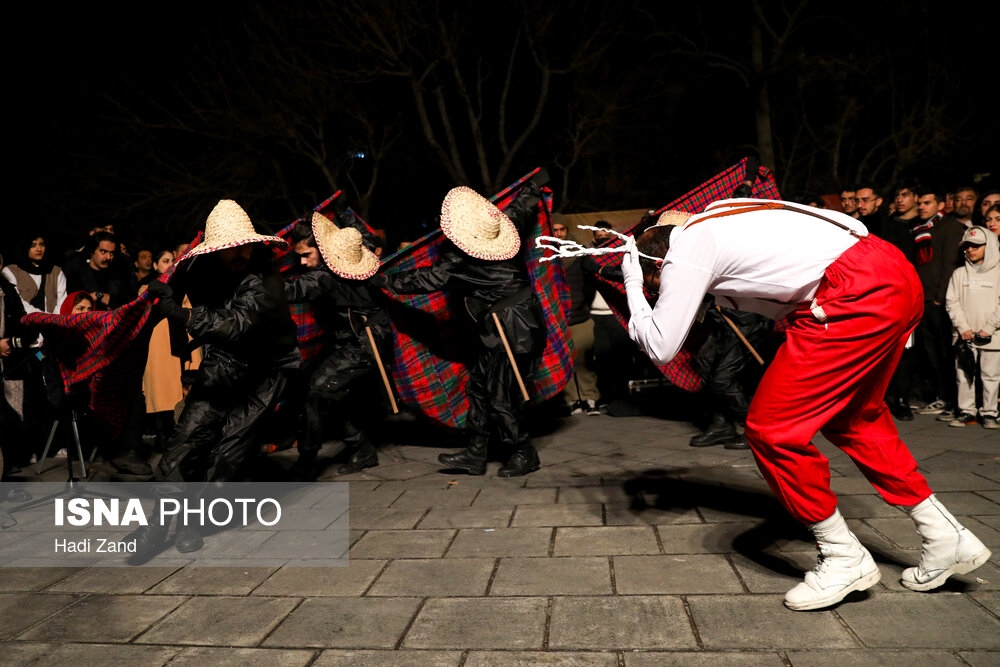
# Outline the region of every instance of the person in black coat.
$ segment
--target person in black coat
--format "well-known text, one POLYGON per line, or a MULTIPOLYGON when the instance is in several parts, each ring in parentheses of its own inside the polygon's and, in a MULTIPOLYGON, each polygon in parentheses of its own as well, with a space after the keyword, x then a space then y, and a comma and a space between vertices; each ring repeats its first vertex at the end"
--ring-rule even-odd
MULTIPOLYGON (((285 299, 281 280, 271 262, 271 252, 264 243, 287 245, 281 238, 258 235, 246 213, 234 201, 221 201, 207 218, 204 241, 182 257, 174 283, 179 285, 178 294, 186 293, 194 306, 191 310, 180 305, 171 286, 154 280, 147 291, 156 300, 157 314, 183 324, 194 339, 192 345, 203 345, 204 356, 177 423, 167 443, 166 450, 155 471, 155 481, 217 482, 238 480, 250 455, 259 449, 260 422, 274 410, 291 374, 300 364, 295 327, 285 299)), ((137 553, 147 556, 156 550, 166 537, 167 526, 154 525, 137 531, 137 553)), ((195 527, 179 525, 175 543, 179 551, 196 551, 203 542, 195 527)))
POLYGON ((327 416, 332 415, 342 424, 343 440, 351 454, 348 462, 338 468, 338 474, 349 474, 378 465, 377 453, 367 433, 369 425, 380 411, 382 390, 375 356, 368 334, 370 329, 381 358, 388 358, 392 337, 392 330, 386 312, 378 301, 385 298, 367 282, 379 269, 379 259, 364 245, 361 233, 354 227, 339 229, 323 215, 315 212, 311 223, 299 223, 292 231, 293 248, 305 271, 285 283, 285 294, 290 303, 308 302, 312 307, 317 323, 324 331, 324 355, 308 367, 303 429, 298 444, 297 475, 304 479, 315 479, 317 455, 323 443, 327 416))
POLYGON ((448 192, 442 207, 442 230, 453 245, 438 264, 392 275, 378 274, 371 283, 399 294, 416 294, 447 291, 463 295, 468 313, 477 324, 478 355, 471 368, 466 390, 469 406, 466 420, 471 434, 467 448, 459 453, 439 455, 439 461, 451 469, 460 469, 476 476, 486 472, 487 450, 491 437, 513 452, 498 473, 502 478, 525 475, 541 467, 537 452, 530 442, 525 416, 525 404, 512 366, 494 321, 493 314, 499 319, 522 377, 529 375, 544 350, 546 338, 544 315, 531 286, 525 262, 519 255, 522 234, 533 220, 546 176, 542 172, 523 186, 517 197, 503 213, 469 188, 460 187, 448 192))

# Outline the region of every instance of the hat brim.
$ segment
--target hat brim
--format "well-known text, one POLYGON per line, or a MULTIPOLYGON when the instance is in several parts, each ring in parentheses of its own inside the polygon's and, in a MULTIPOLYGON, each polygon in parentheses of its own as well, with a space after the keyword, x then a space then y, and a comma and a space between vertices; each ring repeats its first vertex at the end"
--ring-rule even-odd
POLYGON ((256 243, 273 244, 279 249, 284 249, 288 247, 289 243, 280 237, 272 236, 257 235, 253 237, 217 245, 208 246, 203 242, 193 248, 189 248, 176 262, 179 263, 194 257, 207 254, 221 250, 256 243))
POLYGON ((510 219, 493 204, 470 188, 462 186, 455 188, 448 192, 442 204, 441 228, 446 237, 464 252, 472 257, 485 260, 496 261, 511 259, 517 255, 520 249, 520 237, 516 227, 510 219), (499 225, 499 234, 492 238, 484 238, 473 233, 474 223, 476 218, 496 221, 499 225))
POLYGON ((333 236, 339 231, 334 224, 321 214, 313 217, 313 234, 318 249, 326 265, 332 272, 341 277, 354 280, 363 280, 374 276, 380 268, 380 259, 361 243, 361 258, 359 262, 349 262, 333 252, 332 245, 333 236))

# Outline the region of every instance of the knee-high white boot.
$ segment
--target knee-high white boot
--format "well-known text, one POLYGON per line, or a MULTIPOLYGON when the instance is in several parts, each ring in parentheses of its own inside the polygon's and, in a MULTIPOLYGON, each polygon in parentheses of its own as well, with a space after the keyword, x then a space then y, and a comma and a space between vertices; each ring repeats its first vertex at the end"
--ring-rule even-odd
POLYGON ((918 566, 905 569, 901 577, 902 586, 917 591, 927 591, 942 586, 951 574, 965 574, 979 567, 989 559, 991 552, 971 531, 961 525, 933 494, 916 506, 905 507, 923 540, 921 558, 918 566))
POLYGON ((848 527, 838 509, 830 517, 809 527, 815 536, 820 553, 819 561, 815 569, 807 573, 804 580, 786 593, 784 601, 788 608, 799 611, 824 608, 835 604, 852 592, 868 589, 880 581, 880 572, 869 552, 863 547, 848 527))

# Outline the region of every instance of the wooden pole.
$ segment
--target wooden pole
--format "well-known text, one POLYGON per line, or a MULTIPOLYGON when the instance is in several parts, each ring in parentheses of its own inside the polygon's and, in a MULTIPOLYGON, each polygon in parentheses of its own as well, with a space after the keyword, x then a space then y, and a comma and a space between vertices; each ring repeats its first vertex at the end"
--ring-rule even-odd
POLYGON ((736 324, 729 319, 721 310, 720 306, 715 306, 720 315, 733 330, 761 366, 765 365, 763 358, 758 353, 748 340, 745 337, 736 324))
POLYGON ((523 397, 526 402, 530 401, 530 397, 518 368, 515 358, 507 339, 504 330, 496 313, 491 313, 494 322, 513 369, 523 397))
POLYGON ((365 325, 365 330, 375 359, 378 367, 394 414, 398 414, 399 410, 395 400, 393 392, 384 366, 377 348, 370 326, 365 325))

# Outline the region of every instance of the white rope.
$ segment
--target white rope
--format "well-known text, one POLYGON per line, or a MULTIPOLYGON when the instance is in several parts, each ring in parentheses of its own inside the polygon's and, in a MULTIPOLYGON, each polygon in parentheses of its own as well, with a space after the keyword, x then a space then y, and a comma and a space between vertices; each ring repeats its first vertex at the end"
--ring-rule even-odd
MULTIPOLYGON (((634 238, 611 229, 580 225, 578 229, 610 232, 625 242, 625 246, 594 248, 586 247, 574 241, 548 236, 540 236, 535 239, 535 248, 551 250, 556 254, 540 258, 540 261, 550 261, 558 258, 588 255, 597 255, 630 252, 630 244, 634 244, 634 238)), ((663 258, 649 256, 639 251, 639 256, 658 261, 663 258)))

